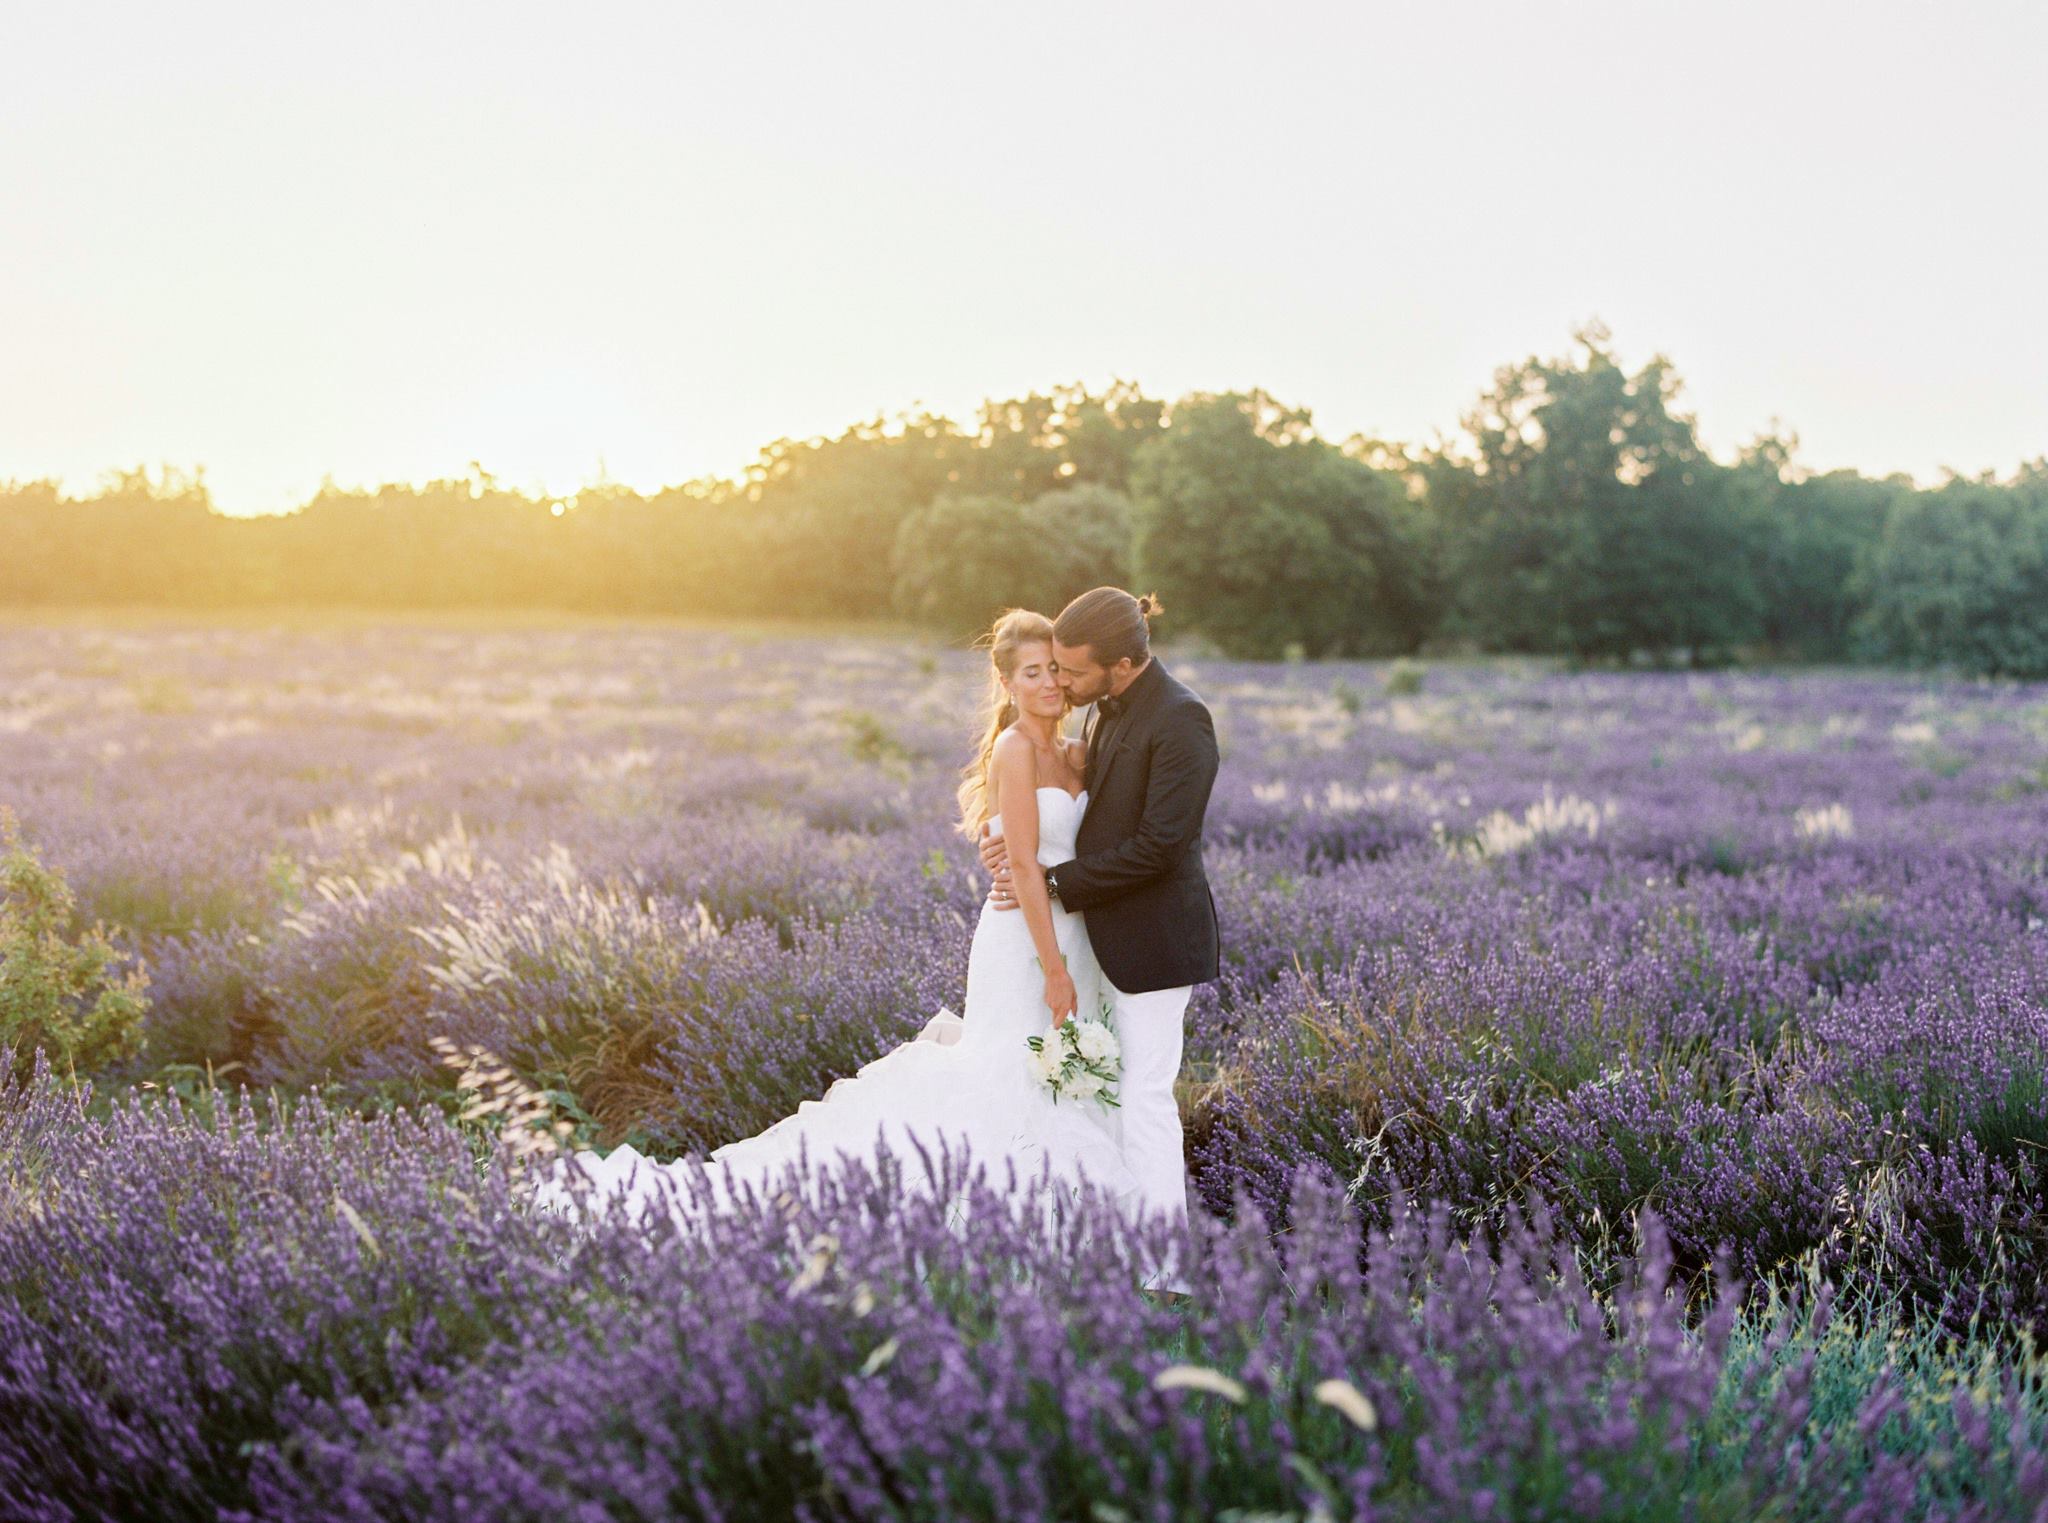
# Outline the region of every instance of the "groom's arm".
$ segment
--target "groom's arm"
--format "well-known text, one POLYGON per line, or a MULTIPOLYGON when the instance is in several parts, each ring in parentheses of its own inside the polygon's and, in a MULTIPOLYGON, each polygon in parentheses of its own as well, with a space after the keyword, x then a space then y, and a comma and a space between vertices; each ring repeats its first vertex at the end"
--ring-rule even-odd
POLYGON ((1188 704, 1171 710, 1154 744, 1144 804, 1137 831, 1118 845, 1050 867, 1045 876, 1055 887, 1059 902, 1069 910, 1086 910, 1162 878, 1176 868, 1198 836, 1219 765, 1211 716, 1201 704, 1188 704))

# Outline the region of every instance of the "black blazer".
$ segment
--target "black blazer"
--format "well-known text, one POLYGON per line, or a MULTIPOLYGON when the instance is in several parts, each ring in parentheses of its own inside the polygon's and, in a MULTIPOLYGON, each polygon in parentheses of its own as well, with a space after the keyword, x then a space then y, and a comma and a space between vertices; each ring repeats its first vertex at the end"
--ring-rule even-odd
POLYGON ((1204 871, 1200 833, 1219 762, 1212 718, 1206 706, 1154 658, 1124 692, 1125 711, 1120 720, 1097 716, 1101 744, 1092 747, 1087 778, 1089 799, 1078 833, 1075 859, 1047 869, 1062 906, 1083 913, 1095 955, 1110 984, 1123 993, 1147 992, 1214 980, 1219 973, 1219 934, 1214 902, 1204 871))

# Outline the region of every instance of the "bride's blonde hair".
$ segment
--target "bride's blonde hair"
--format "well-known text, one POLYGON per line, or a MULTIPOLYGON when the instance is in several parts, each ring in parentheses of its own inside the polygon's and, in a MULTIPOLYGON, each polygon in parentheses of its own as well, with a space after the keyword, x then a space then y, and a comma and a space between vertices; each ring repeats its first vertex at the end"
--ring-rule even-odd
POLYGON ((975 643, 989 650, 990 668, 979 729, 981 737, 975 756, 964 770, 958 792, 961 832, 976 840, 994 811, 988 782, 992 754, 998 738, 1018 717, 1017 707, 1005 684, 1014 675, 1021 646, 1034 643, 1051 644, 1053 633, 1052 621, 1040 614, 1027 609, 1008 609, 999 616, 990 630, 975 643))

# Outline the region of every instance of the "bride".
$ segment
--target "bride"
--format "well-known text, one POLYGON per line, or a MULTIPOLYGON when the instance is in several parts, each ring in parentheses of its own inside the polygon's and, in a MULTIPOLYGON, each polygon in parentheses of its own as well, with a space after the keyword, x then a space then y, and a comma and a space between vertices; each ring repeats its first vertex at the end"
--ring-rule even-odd
POLYGON ((1007 838, 1021 914, 1000 912, 985 902, 972 940, 963 1015, 937 1014, 922 1031, 756 1135, 718 1148, 705 1160, 658 1165, 625 1144, 602 1158, 582 1151, 554 1164, 539 1193, 550 1205, 567 1198, 573 1173, 596 1185, 599 1203, 635 1207, 655 1197, 684 1218, 708 1201, 721 1210, 772 1199, 801 1157, 815 1169, 847 1155, 873 1164, 881 1148, 905 1162, 905 1183, 916 1186, 918 1150, 958 1157, 964 1145, 976 1171, 1000 1187, 1012 1162, 1019 1183, 1046 1175, 1056 1183, 1045 1204, 1079 1196, 1082 1179, 1124 1211, 1137 1212, 1141 1186, 1123 1161, 1115 1120, 1098 1100, 1056 1099, 1033 1069, 1027 1039, 1106 1009, 1102 978, 1081 916, 1051 902, 1042 869, 1072 858, 1085 801, 1083 747, 1060 733, 1068 705, 1053 655, 1051 621, 1033 611, 1010 610, 985 638, 991 660, 983 740, 959 790, 962 831, 977 840, 985 829, 1007 838))

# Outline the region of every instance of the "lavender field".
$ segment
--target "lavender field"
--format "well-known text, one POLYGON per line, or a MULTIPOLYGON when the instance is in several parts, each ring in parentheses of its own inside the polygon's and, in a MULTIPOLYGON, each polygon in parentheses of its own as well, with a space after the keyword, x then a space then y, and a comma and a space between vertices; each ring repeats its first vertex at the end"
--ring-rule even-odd
POLYGON ((487 1048, 586 1145, 680 1156, 755 1132, 960 1001, 980 877, 949 813, 980 667, 971 654, 906 640, 646 626, 216 625, 0 625, 0 805, 147 982, 140 1023, 77 1078, 21 1061, 0 1105, 0 1517, 361 1518, 1994 1518, 2048 1518, 2048 957, 2048 685, 1974 684, 1869 672, 1584 674, 1510 663, 1269 665, 1164 657, 1214 708, 1224 761, 1206 833, 1226 974, 1192 1003, 1181 1097, 1204 1256, 1189 1304, 1147 1300, 1128 1271, 1146 1245, 1110 1222, 1060 1248, 994 1222, 969 1253, 891 1173, 835 1179, 832 1198, 690 1239, 655 1221, 570 1223, 535 1212, 431 1038, 487 1048))

